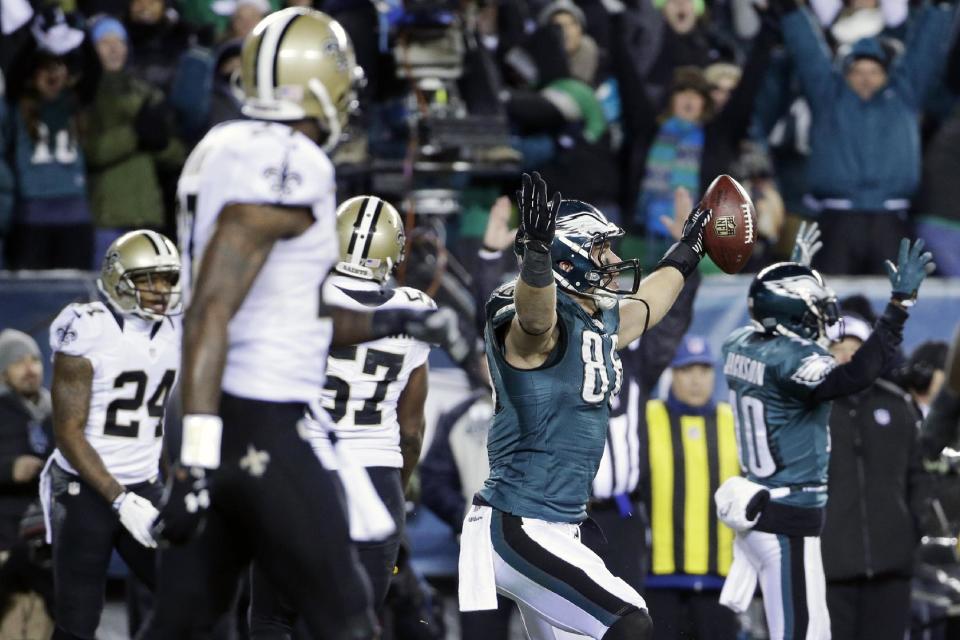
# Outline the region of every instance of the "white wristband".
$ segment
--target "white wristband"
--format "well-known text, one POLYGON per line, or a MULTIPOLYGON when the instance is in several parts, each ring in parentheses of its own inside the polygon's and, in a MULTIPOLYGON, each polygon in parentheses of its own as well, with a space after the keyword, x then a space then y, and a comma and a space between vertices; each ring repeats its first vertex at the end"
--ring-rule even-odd
POLYGON ((220 464, 220 456, 222 429, 222 421, 220 417, 215 415, 184 415, 182 422, 182 441, 180 459, 182 465, 192 467, 197 466, 215 470, 220 464))

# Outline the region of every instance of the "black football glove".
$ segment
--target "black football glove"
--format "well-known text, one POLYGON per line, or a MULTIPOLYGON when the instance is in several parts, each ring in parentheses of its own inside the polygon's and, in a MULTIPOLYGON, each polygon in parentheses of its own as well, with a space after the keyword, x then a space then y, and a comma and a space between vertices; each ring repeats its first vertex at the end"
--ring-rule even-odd
POLYGON ((555 236, 556 216, 559 209, 561 198, 560 192, 556 192, 548 204, 547 197, 547 185, 538 172, 533 172, 532 176, 524 173, 522 177, 522 187, 517 193, 517 200, 520 212, 520 222, 519 233, 525 248, 542 253, 549 254, 555 236))
POLYGON ((203 526, 206 512, 210 506, 207 472, 202 467, 185 467, 177 463, 171 468, 161 503, 159 514, 153 524, 152 531, 154 538, 162 544, 184 545, 201 532, 203 526))
POLYGON ((669 249, 657 265, 657 269, 667 266, 671 266, 679 270, 685 278, 694 272, 705 252, 704 235, 705 229, 712 216, 712 209, 702 209, 697 206, 688 216, 684 224, 680 240, 669 249))

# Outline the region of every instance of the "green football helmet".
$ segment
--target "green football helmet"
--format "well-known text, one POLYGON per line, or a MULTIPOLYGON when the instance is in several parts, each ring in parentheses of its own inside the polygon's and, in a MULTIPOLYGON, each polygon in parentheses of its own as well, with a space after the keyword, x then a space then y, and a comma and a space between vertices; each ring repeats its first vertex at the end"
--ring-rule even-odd
POLYGON ((836 295, 824 282, 820 274, 809 267, 793 262, 783 262, 769 266, 757 274, 750 287, 748 295, 748 306, 751 319, 766 332, 799 337, 816 341, 826 336, 826 328, 839 320, 839 313, 836 295))

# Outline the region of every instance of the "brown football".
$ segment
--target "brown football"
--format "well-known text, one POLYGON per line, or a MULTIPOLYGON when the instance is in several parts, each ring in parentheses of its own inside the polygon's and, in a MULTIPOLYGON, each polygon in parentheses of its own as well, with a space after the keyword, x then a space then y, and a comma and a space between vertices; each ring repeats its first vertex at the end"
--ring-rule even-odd
POLYGON ((708 188, 700 203, 700 208, 708 208, 712 210, 712 216, 706 227, 704 237, 706 252, 721 270, 730 274, 738 273, 748 261, 755 245, 757 230, 757 220, 754 206, 749 196, 740 184, 730 176, 724 174, 717 177, 708 188))

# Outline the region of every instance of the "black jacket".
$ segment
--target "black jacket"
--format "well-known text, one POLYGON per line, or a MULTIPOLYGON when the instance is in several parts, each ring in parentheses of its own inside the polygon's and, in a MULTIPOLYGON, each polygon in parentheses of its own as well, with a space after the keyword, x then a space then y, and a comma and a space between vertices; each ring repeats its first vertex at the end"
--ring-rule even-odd
POLYGON ((821 536, 823 563, 827 579, 832 581, 888 575, 910 576, 912 571, 914 551, 919 539, 918 521, 923 499, 919 432, 920 416, 909 396, 899 387, 881 379, 863 392, 835 400, 830 421, 831 450, 829 472, 829 494, 825 527, 821 536))
POLYGON ((0 550, 9 548, 17 538, 20 520, 28 505, 38 498, 38 482, 16 483, 13 479, 13 466, 15 459, 23 455, 33 455, 44 459, 51 453, 53 443, 51 414, 48 399, 43 400, 45 417, 38 421, 24 404, 21 398, 4 387, 0 386, 0 550))

